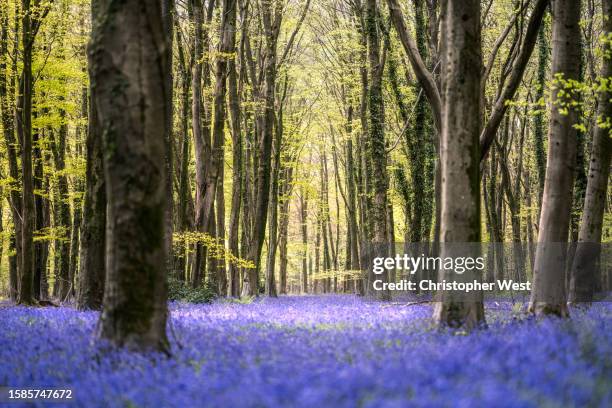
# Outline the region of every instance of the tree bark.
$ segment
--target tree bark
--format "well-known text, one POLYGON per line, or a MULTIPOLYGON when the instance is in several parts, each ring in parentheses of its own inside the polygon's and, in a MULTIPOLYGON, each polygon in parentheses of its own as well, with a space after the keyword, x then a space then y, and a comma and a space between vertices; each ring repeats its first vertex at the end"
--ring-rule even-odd
MULTIPOLYGON (((230 253, 235 256, 239 256, 239 233, 240 215, 242 196, 242 178, 243 174, 242 151, 242 141, 240 107, 240 95, 238 83, 238 79, 236 55, 228 61, 228 92, 232 139, 232 189, 230 215, 230 220, 228 234, 228 245, 230 253)), ((237 298, 240 294, 240 274, 239 267, 234 263, 230 263, 229 268, 229 296, 237 298)), ((235 32, 233 32, 234 42, 233 52, 235 52, 235 32)))
POLYGON ((545 123, 544 118, 545 106, 544 95, 546 84, 546 75, 549 51, 545 27, 543 23, 539 29, 538 48, 538 60, 537 77, 536 94, 535 99, 537 104, 544 104, 544 107, 537 112, 534 117, 534 151, 536 159, 536 164, 538 179, 538 202, 541 208, 542 193, 543 195, 546 166, 546 154, 544 146, 545 123))
POLYGON ((261 259, 261 252, 265 235, 265 230, 267 219, 270 194, 271 156, 274 129, 275 89, 277 70, 277 42, 282 15, 278 2, 275 12, 272 11, 272 2, 262 2, 262 17, 265 36, 265 60, 263 68, 264 82, 263 102, 264 106, 263 111, 261 138, 259 142, 256 195, 253 232, 247 259, 254 263, 255 268, 249 269, 244 278, 242 296, 258 296, 259 274, 261 259))
MULTIPOLYGON (((35 300, 43 300, 47 297, 46 288, 43 284, 46 280, 49 243, 49 240, 41 240, 34 243, 34 268, 33 291, 35 300)), ((41 136, 39 131, 33 132, 33 155, 34 177, 33 183, 34 189, 43 192, 48 192, 48 182, 46 182, 43 170, 44 165, 41 150, 41 136)), ((44 194, 35 194, 35 230, 40 231, 49 226, 49 204, 48 199, 44 197, 44 194)))
MULTIPOLYGON (((210 226, 209 220, 212 209, 208 207, 209 214, 206 214, 207 208, 205 201, 205 196, 207 187, 206 183, 209 169, 209 160, 211 156, 210 135, 210 110, 205 103, 208 98, 204 98, 202 88, 208 86, 210 82, 209 69, 209 58, 207 54, 209 46, 208 32, 204 30, 203 4, 201 0, 192 0, 191 12, 194 28, 194 42, 193 46, 194 60, 192 68, 192 130, 194 141, 196 172, 195 224, 199 233, 208 233, 210 226)), ((204 246, 199 242, 195 247, 191 279, 191 286, 196 287, 201 285, 205 278, 204 272, 206 252, 204 246)), ((207 8, 207 23, 212 17, 214 0, 209 0, 207 8)))
MULTIPOLYGON (((600 255, 602 231, 612 151, 612 141, 609 128, 602 125, 606 120, 612 117, 612 93, 609 86, 599 90, 597 116, 599 124, 594 131, 594 137, 592 143, 584 207, 581 219, 577 245, 571 271, 570 290, 569 299, 571 303, 590 303, 599 277, 597 273, 597 263, 600 255)), ((609 38, 612 33, 612 0, 602 0, 603 16, 609 16, 603 22, 603 38, 609 38)), ((612 78, 612 44, 608 41, 604 43, 605 49, 601 72, 601 78, 612 78)))
POLYGON ((56 140, 53 131, 49 132, 51 140, 53 157, 55 165, 55 169, 58 174, 57 179, 57 188, 58 198, 54 215, 55 217, 55 227, 60 229, 62 237, 55 241, 55 281, 53 291, 54 296, 61 301, 65 301, 73 290, 74 277, 69 275, 69 261, 70 245, 67 234, 71 227, 70 216, 70 211, 68 191, 68 181, 64 171, 65 167, 66 139, 68 130, 65 121, 65 112, 60 110, 60 117, 62 121, 56 140))
MULTIPOLYGON (((166 197, 165 220, 166 271, 168 275, 172 275, 173 265, 173 212, 174 208, 173 183, 173 108, 168 108, 166 112, 164 135, 165 151, 164 163, 165 163, 165 187, 166 197)), ((161 0, 161 6, 164 40, 166 45, 164 49, 165 54, 165 73, 166 105, 170 107, 174 105, 173 69, 173 52, 174 6, 174 0, 161 0)))
POLYGON ((18 280, 20 275, 21 253, 21 198, 19 182, 20 178, 17 156, 19 155, 19 148, 15 136, 14 94, 15 78, 15 71, 11 69, 10 75, 8 65, 9 21, 8 10, 2 10, 0 16, 0 104, 4 141, 7 155, 10 180, 10 190, 8 199, 14 231, 10 239, 10 250, 16 254, 9 256, 9 297, 12 301, 17 299, 18 289, 18 280))
POLYGON ((539 225, 538 244, 534 265, 534 277, 529 310, 538 315, 549 315, 568 316, 564 275, 566 254, 565 248, 568 236, 576 155, 576 131, 573 127, 577 122, 577 111, 573 106, 568 106, 569 98, 577 96, 569 89, 565 89, 566 81, 578 80, 581 48, 580 16, 581 4, 580 0, 555 0, 553 4, 552 75, 555 81, 550 108, 550 115, 546 174, 539 225))
POLYGON ((98 22, 93 31, 90 53, 92 71, 93 105, 98 115, 99 128, 103 136, 105 178, 108 203, 108 220, 106 230, 106 286, 98 336, 114 345, 136 350, 153 350, 168 351, 168 340, 166 334, 167 305, 165 226, 166 193, 165 188, 165 139, 167 99, 166 62, 167 53, 159 0, 131 0, 121 3, 111 3, 106 0, 99 0, 98 7, 94 7, 94 19, 98 22))
MULTIPOLYGON (((480 159, 479 136, 481 126, 480 119, 480 87, 482 68, 480 21, 480 0, 448 0, 444 15, 445 23, 445 43, 442 70, 444 76, 443 83, 443 113, 440 149, 441 155, 441 219, 440 238, 442 245, 440 257, 454 256, 453 243, 477 243, 481 241, 480 222, 480 159)), ((434 309, 434 318, 437 324, 442 326, 474 328, 485 323, 483 302, 477 298, 461 299, 454 292, 444 291, 434 309)), ((456 279, 441 270, 440 279, 456 279)), ((454 270, 447 273, 454 274, 454 270)))
POLYGON ((300 196, 300 218, 302 241, 303 248, 302 263, 301 279, 302 293, 308 293, 308 223, 307 217, 308 215, 308 193, 306 189, 302 188, 300 196))
MULTIPOLYGON (((93 105, 95 99, 95 90, 90 86, 90 102, 88 110, 88 125, 86 139, 86 183, 83 202, 83 218, 80 241, 78 285, 76 302, 78 310, 100 309, 102 305, 106 275, 105 262, 105 251, 106 239, 105 235, 107 210, 106 185, 104 177, 104 170, 102 137, 97 116, 97 112, 93 105)), ((92 2, 92 11, 94 15, 99 2, 92 2)), ((92 60, 89 64, 89 76, 93 78, 92 60)))
MULTIPOLYGON (((381 57, 378 30, 378 14, 376 0, 366 0, 366 34, 368 46, 368 55, 370 84, 368 98, 369 113, 368 140, 369 153, 372 165, 371 170, 371 176, 373 195, 371 213, 373 227, 372 236, 372 244, 379 248, 384 248, 388 240, 387 211, 387 196, 388 184, 386 150, 384 127, 384 104, 382 90, 382 78, 384 67, 384 55, 386 50, 381 57)), ((390 295, 387 290, 378 294, 384 299, 388 299, 390 295)), ((374 283, 369 282, 368 289, 372 294, 373 287, 369 287, 374 283)), ((388 280, 386 273, 382 275, 383 280, 388 280)))
POLYGON ((17 125, 17 130, 21 144, 22 188, 22 214, 21 237, 21 265, 19 281, 19 292, 17 302, 21 304, 33 304, 35 297, 33 290, 34 269, 33 230, 35 223, 35 213, 33 183, 32 156, 32 99, 33 87, 32 64, 32 49, 35 36, 34 29, 35 22, 32 18, 32 12, 30 0, 22 0, 22 67, 18 100, 17 125))

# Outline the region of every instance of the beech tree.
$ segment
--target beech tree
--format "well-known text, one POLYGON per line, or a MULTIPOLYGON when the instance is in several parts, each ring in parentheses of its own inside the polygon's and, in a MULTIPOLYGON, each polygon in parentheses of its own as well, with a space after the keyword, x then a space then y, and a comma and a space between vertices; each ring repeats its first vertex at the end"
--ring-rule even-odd
POLYGON ((573 90, 579 77, 581 45, 580 36, 580 1, 554 0, 552 11, 553 18, 552 37, 552 75, 554 86, 550 103, 547 164, 539 225, 538 242, 534 265, 534 279, 530 302, 530 310, 538 315, 553 314, 561 316, 568 316, 564 276, 565 266, 565 244, 568 238, 575 164, 576 158, 576 139, 577 109, 570 101, 577 96, 573 90))
POLYGON ((603 219, 609 181, 610 162, 612 153, 612 140, 608 123, 612 117, 612 94, 609 81, 612 76, 612 0, 602 0, 603 28, 603 61, 601 69, 601 85, 598 97, 597 124, 592 141, 584 208, 581 216, 578 243, 574 256, 571 273, 569 300, 573 303, 590 302, 600 278, 596 272, 601 249, 603 219))
POLYGON ((165 227, 165 147, 164 138, 166 115, 166 84, 165 61, 166 55, 160 4, 159 0, 129 1, 111 6, 109 2, 101 0, 93 7, 95 24, 90 47, 91 76, 93 96, 92 104, 97 114, 97 122, 102 133, 108 212, 106 228, 107 249, 106 260, 106 281, 102 314, 100 318, 99 337, 117 345, 139 350, 144 349, 167 350, 166 324, 167 314, 166 298, 165 227))
MULTIPOLYGON (((441 185, 441 229, 442 257, 453 256, 453 246, 443 244, 464 243, 477 243, 481 241, 480 208, 480 152, 479 137, 481 126, 480 118, 481 70, 473 67, 482 67, 480 15, 480 1, 476 0, 463 1, 449 0, 444 11, 444 40, 446 41, 442 58, 443 92, 440 150, 442 184, 441 185)), ((439 325, 476 327, 484 322, 484 309, 482 301, 457 298, 452 292, 441 292, 440 301, 435 305, 434 318, 439 325)), ((445 278, 447 273, 441 273, 441 278, 445 278)))

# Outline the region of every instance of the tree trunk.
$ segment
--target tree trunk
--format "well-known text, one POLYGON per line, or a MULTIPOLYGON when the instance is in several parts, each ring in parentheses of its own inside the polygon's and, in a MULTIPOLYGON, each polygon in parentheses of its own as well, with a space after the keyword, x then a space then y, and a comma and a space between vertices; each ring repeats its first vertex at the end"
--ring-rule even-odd
MULTIPOLYGON (((173 191, 173 108, 165 109, 166 114, 164 134, 165 154, 164 160, 165 166, 165 178, 164 183, 166 196, 165 219, 165 230, 166 264, 167 275, 171 275, 173 268, 173 253, 172 249, 173 245, 173 201, 174 203, 173 191)), ((174 15, 175 9, 174 0, 161 0, 161 9, 165 47, 164 49, 165 55, 165 95, 166 105, 170 107, 174 105, 173 69, 173 43, 174 15)))
POLYGON ((289 210, 292 187, 293 167, 289 167, 284 170, 282 189, 280 194, 279 223, 279 286, 280 294, 287 294, 287 282, 288 250, 288 236, 289 214, 289 210))
MULTIPOLYGON (((193 0, 191 8, 194 27, 194 43, 193 47, 194 61, 192 68, 192 130, 194 141, 196 172, 195 224, 198 232, 203 233, 209 232, 210 225, 209 221, 212 208, 208 207, 208 215, 205 200, 206 184, 209 167, 209 160, 211 156, 210 135, 210 113, 206 103, 203 108, 202 102, 208 99, 203 97, 202 86, 207 87, 210 83, 208 54, 209 42, 207 33, 203 28, 203 6, 201 0, 193 0)), ((191 285, 198 288, 204 280, 204 273, 206 252, 203 245, 199 242, 195 247, 191 279, 191 285)), ((212 17, 212 7, 215 0, 209 0, 207 21, 212 17)))
POLYGON ((108 0, 99 0, 93 18, 97 23, 93 30, 90 55, 92 71, 93 105, 98 115, 99 128, 103 135, 104 161, 108 206, 106 269, 106 286, 98 336, 116 345, 136 350, 156 350, 167 351, 169 346, 166 334, 167 304, 165 225, 166 192, 165 187, 165 149, 166 109, 171 109, 166 104, 166 55, 160 4, 159 0, 131 0, 109 7, 108 0))
MULTIPOLYGON (((33 293, 36 300, 44 300, 47 295, 46 291, 42 283, 46 282, 47 264, 49 249, 49 240, 40 240, 34 243, 34 252, 35 256, 34 265, 33 293)), ((43 170, 44 165, 41 150, 41 138, 39 132, 37 131, 33 133, 33 143, 34 189, 43 192, 48 192, 48 182, 46 182, 43 170)), ((49 226, 49 203, 47 198, 42 194, 35 194, 35 230, 40 231, 49 226)))
POLYGON ((545 122, 545 107, 544 94, 546 86, 546 75, 549 51, 546 33, 546 26, 542 24, 539 31, 538 44, 538 57, 537 80, 535 100, 537 104, 544 104, 534 117, 534 151, 536 158, 536 165, 538 177, 538 200, 541 208, 542 193, 543 195, 546 166, 546 154, 544 146, 545 122))
MULTIPOLYGON (((597 263, 600 256, 603 220, 605 208, 612 151, 612 141, 609 128, 599 125, 594 131, 594 136, 591 148, 587 186, 577 245, 571 270, 570 291, 569 299, 571 303, 588 303, 592 301, 593 293, 597 285, 596 281, 599 277, 597 273, 597 263)), ((606 119, 612 117, 612 94, 609 87, 599 91, 597 116, 599 121, 604 124, 606 119)), ((602 0, 603 16, 608 16, 603 25, 603 37, 608 38, 612 33, 612 4, 612 0, 602 0)), ((601 78, 612 78, 611 44, 609 41, 605 43, 606 50, 601 69, 601 78)))
MULTIPOLYGON (((443 113, 441 139, 441 223, 440 227, 441 257, 457 256, 452 243, 477 243, 481 241, 480 222, 480 156, 479 135, 481 126, 480 119, 480 87, 482 67, 480 23, 480 0, 448 0, 444 14, 445 22, 445 42, 442 70, 444 74, 443 85, 443 113)), ((434 320, 441 326, 474 328, 484 323, 484 309, 482 300, 478 298, 461 299, 461 296, 449 291, 442 291, 434 310, 434 320)), ((440 279, 455 280, 454 271, 440 270, 440 279)))
MULTIPOLYGON (((177 35, 177 45, 179 64, 181 68, 181 94, 180 98, 181 102, 181 152, 179 172, 178 210, 177 219, 177 227, 181 233, 187 232, 191 227, 191 220, 193 219, 188 211, 191 195, 189 181, 189 172, 190 150, 189 140, 190 114, 191 107, 189 97, 189 92, 191 85, 191 77, 181 35, 177 35)), ((173 254, 175 258, 174 262, 175 278, 182 281, 187 280, 187 248, 181 247, 181 252, 173 254)), ((178 26, 178 18, 175 17, 175 21, 178 26)))
MULTIPOLYGON (((90 98, 88 124, 86 139, 86 184, 83 202, 83 220, 80 238, 80 249, 79 276, 76 302, 78 310, 100 309, 102 305, 106 275, 105 262, 107 205, 106 184, 104 176, 104 170, 102 136, 99 126, 98 115, 94 105, 95 99, 95 90, 90 84, 90 98)), ((91 58, 88 66, 90 78, 94 75, 91 58)), ((95 1, 92 5, 92 11, 95 16, 95 8, 99 5, 95 1)))
POLYGON ((555 80, 550 107, 550 115, 546 174, 539 225, 538 244, 534 266, 534 278, 529 310, 538 315, 554 314, 560 316, 568 316, 564 276, 566 255, 565 247, 568 239, 568 235, 576 154, 576 131, 573 127, 577 122, 577 112, 574 107, 564 105, 568 102, 567 97, 576 97, 570 89, 564 89, 565 81, 579 80, 580 48, 580 0, 555 0, 553 4, 553 35, 552 76, 555 80))
POLYGON ((275 87, 277 70, 277 41, 280 28, 280 15, 281 11, 277 9, 273 16, 272 9, 272 2, 263 2, 262 7, 262 16, 265 35, 265 60, 263 69, 264 81, 263 104, 264 102, 261 139, 259 143, 256 194, 253 235, 249 250, 246 258, 255 264, 255 268, 251 269, 245 274, 242 295, 245 296, 249 295, 254 296, 258 295, 259 274, 262 248, 264 240, 270 194, 271 155, 274 132, 275 87))
POLYGON ((17 302, 21 304, 33 304, 35 297, 33 290, 34 267, 33 230, 35 223, 35 217, 32 164, 32 102, 33 86, 32 67, 32 51, 34 39, 33 28, 36 20, 32 21, 32 17, 30 0, 22 0, 22 68, 18 101, 17 124, 17 130, 21 144, 22 186, 22 199, 21 254, 21 266, 19 284, 19 292, 17 302))
POLYGON ((21 199, 19 181, 20 177, 17 159, 19 147, 15 138, 15 117, 13 108, 14 102, 15 71, 11 70, 11 76, 8 68, 9 18, 7 10, 3 10, 0 19, 1 28, 0 33, 0 105, 3 133, 8 162, 9 175, 11 180, 8 198, 13 224, 14 231, 10 239, 10 252, 16 255, 9 255, 9 297, 12 301, 17 299, 18 281, 20 275, 21 235, 21 199))
MULTIPOLYGON (((240 113, 240 93, 238 87, 238 76, 236 66, 236 57, 232 57, 228 63, 228 87, 229 107, 231 123, 232 143, 232 188, 230 217, 228 235, 228 245, 230 253, 235 256, 239 256, 239 233, 240 215, 242 196, 242 178, 243 174, 242 151, 242 136, 240 122, 241 118, 240 113)), ((240 273, 239 268, 233 261, 229 266, 229 296, 237 298, 240 294, 240 273)), ((235 49, 235 33, 233 33, 234 37, 234 51, 235 49)))
MULTIPOLYGON (((223 190, 224 142, 225 138, 224 129, 226 116, 225 103, 227 88, 228 60, 232 58, 235 47, 236 11, 236 0, 224 0, 221 18, 220 36, 221 40, 218 47, 218 54, 216 64, 214 98, 213 136, 212 159, 207 181, 204 199, 204 221, 209 223, 216 222, 211 218, 213 201, 217 197, 217 236, 219 244, 223 244, 225 239, 223 190)), ((219 292, 225 295, 227 284, 225 272, 225 262, 220 259, 216 269, 218 288, 219 292)))
POLYGON ((302 293, 308 293, 308 226, 307 222, 308 210, 308 194, 307 189, 303 188, 300 195, 300 218, 303 250, 301 280, 302 289, 302 293))
MULTIPOLYGON (((369 114, 368 135, 368 153, 372 163, 371 170, 371 176, 373 195, 371 213, 373 227, 372 236, 372 244, 380 248, 385 248, 388 240, 387 210, 387 192, 388 186, 386 150, 384 127, 384 110, 382 88, 382 77, 384 69, 384 52, 381 58, 378 30, 378 23, 379 19, 376 0, 367 0, 366 7, 366 33, 368 45, 368 54, 370 83, 368 97, 369 114)), ((390 295, 389 291, 384 291, 379 294, 383 299, 388 299, 390 295)), ((383 281, 388 281, 388 274, 384 273, 381 277, 383 281)), ((368 290, 373 290, 371 281, 368 290)))
POLYGON ((55 281, 53 291, 54 295, 61 301, 65 301, 73 290, 73 277, 69 275, 69 257, 70 245, 67 234, 70 229, 70 211, 68 191, 68 181, 64 171, 65 167, 66 139, 68 130, 65 121, 65 112, 60 110, 60 118, 63 118, 56 140, 52 131, 49 132, 51 140, 53 157, 55 165, 55 169, 58 174, 57 179, 58 198, 54 215, 55 217, 55 227, 61 231, 61 238, 55 241, 55 260, 56 258, 55 281))

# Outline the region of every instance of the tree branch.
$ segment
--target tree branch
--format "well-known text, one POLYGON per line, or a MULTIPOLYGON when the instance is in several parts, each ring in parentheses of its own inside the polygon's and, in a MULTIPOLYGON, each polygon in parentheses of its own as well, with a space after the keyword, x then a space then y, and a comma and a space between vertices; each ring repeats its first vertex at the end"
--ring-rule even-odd
POLYGON ((417 78, 427 97, 431 106, 436 130, 441 131, 441 100, 437 86, 432 74, 426 67, 415 43, 408 31, 404 19, 398 0, 387 0, 391 18, 406 53, 417 78))
MULTIPOLYGON (((513 66, 509 81, 504 88, 496 102, 488 121, 480 136, 481 163, 485 159, 487 155, 503 117, 507 109, 507 101, 511 101, 517 90, 535 45, 539 28, 541 24, 549 0, 538 0, 531 15, 525 37, 519 54, 513 66)), ((390 2, 395 0, 387 0, 390 2)))

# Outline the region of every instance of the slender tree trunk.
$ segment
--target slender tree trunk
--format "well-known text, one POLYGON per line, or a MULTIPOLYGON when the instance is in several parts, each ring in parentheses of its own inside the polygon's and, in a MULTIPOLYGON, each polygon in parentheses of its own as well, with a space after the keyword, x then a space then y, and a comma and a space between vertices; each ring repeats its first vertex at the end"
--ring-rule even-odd
MULTIPOLYGON (((210 84, 210 75, 209 58, 207 54, 209 46, 208 32, 204 30, 203 5, 201 0, 192 0, 191 10, 194 27, 194 42, 193 46, 194 58, 192 69, 192 130, 194 141, 196 172, 195 224, 199 233, 208 233, 212 223, 209 223, 211 217, 213 200, 207 207, 205 200, 209 167, 211 154, 210 137, 210 110, 207 103, 208 98, 204 97, 202 90, 210 84)), ((199 242, 196 246, 192 268, 191 283, 193 287, 199 287, 205 278, 205 260, 206 254, 205 247, 199 242)), ((207 23, 211 21, 214 0, 209 0, 207 8, 207 23)))
MULTIPOLYGON (((481 241, 480 204, 480 156, 479 135, 481 127, 480 118, 480 91, 482 58, 481 53, 480 0, 448 0, 444 14, 445 24, 445 43, 442 69, 444 73, 443 86, 443 113, 440 149, 441 155, 441 215, 440 236, 442 247, 440 257, 455 256, 453 243, 477 243, 481 241)), ((442 326, 474 328, 484 323, 484 309, 482 300, 477 298, 465 299, 456 298, 462 296, 446 290, 441 295, 434 309, 434 320, 442 326)), ((456 276, 446 276, 455 272, 440 270, 440 278, 455 280, 456 276)))
MULTIPOLYGON (((19 182, 20 177, 17 159, 19 148, 15 136, 14 94, 15 78, 15 71, 11 70, 10 76, 8 67, 9 55, 8 47, 9 41, 9 21, 8 10, 2 10, 0 16, 0 106, 4 139, 8 162, 9 174, 11 181, 8 199, 14 231, 10 239, 10 252, 16 255, 9 255, 9 296, 11 300, 17 300, 18 280, 20 275, 21 235, 21 199, 19 182)), ((15 30, 17 30, 18 17, 17 17, 15 30)))
MULTIPOLYGON (((179 64, 182 73, 181 78, 181 154, 179 172, 179 182, 178 203, 177 226, 181 233, 187 232, 191 228, 191 224, 190 220, 193 219, 188 212, 189 204, 191 200, 191 195, 189 181, 189 172, 190 150, 189 140, 190 114, 191 107, 189 97, 189 92, 191 85, 191 77, 181 35, 177 35, 177 45, 179 64)), ((174 254, 175 257, 174 261, 175 277, 179 280, 183 281, 187 279, 187 248, 181 248, 181 253, 174 254)), ((175 17, 175 21, 178 26, 178 18, 175 17)))
POLYGON ((280 25, 279 16, 280 10, 276 10, 276 13, 272 14, 272 2, 263 2, 262 7, 262 16, 265 35, 265 60, 263 69, 264 79, 264 88, 263 97, 264 109, 262 124, 262 136, 259 144, 256 195, 254 218, 253 238, 246 258, 254 263, 255 268, 249 269, 245 275, 242 293, 243 296, 258 294, 259 274, 262 248, 265 235, 265 228, 267 219, 270 194, 271 158, 272 144, 274 136, 274 129, 275 89, 277 70, 277 42, 280 25))
MULTIPOLYGON (((62 234, 62 238, 55 241, 55 256, 57 269, 55 271, 55 281, 53 290, 54 296, 58 297, 60 301, 65 301, 73 290, 73 277, 69 275, 69 257, 70 245, 67 235, 70 230, 70 211, 68 191, 68 181, 64 171, 65 167, 66 139, 68 130, 66 124, 62 122, 58 134, 58 139, 56 140, 52 131, 49 132, 52 142, 52 150, 57 176, 58 201, 56 202, 55 221, 55 228, 59 227, 62 234)), ((60 110, 60 117, 65 123, 65 112, 60 110)))
POLYGON ((284 170, 283 185, 280 201, 281 200, 279 211, 279 283, 279 288, 280 294, 287 294, 287 282, 288 250, 288 237, 289 215, 290 199, 293 168, 291 167, 284 170))
MULTIPOLYGON (((97 110, 93 106, 96 99, 94 89, 90 85, 90 98, 87 133, 86 138, 86 184, 83 203, 83 220, 80 238, 80 251, 79 274, 76 304, 79 310, 100 309, 102 305, 106 275, 105 261, 107 205, 106 184, 104 176, 104 168, 102 138, 97 110)), ((88 66, 90 78, 94 75, 91 58, 88 66)), ((95 8, 100 6, 95 0, 92 4, 92 13, 96 14, 95 8)))
MULTIPOLYGON (((228 63, 228 85, 229 107, 231 121, 232 141, 232 188, 230 217, 228 235, 228 245, 230 253, 235 256, 239 256, 239 233, 240 215, 242 196, 242 185, 243 167, 242 158, 243 154, 242 149, 242 134, 240 123, 241 119, 240 112, 240 93, 238 87, 238 79, 236 57, 232 57, 228 63)), ((239 267, 234 263, 230 263, 229 268, 229 296, 237 298, 240 294, 240 274, 239 267)))
POLYGON ((541 207, 542 196, 544 188, 544 184, 546 168, 546 154, 544 146, 545 124, 545 107, 544 94, 546 86, 546 74, 548 62, 549 49, 547 40, 545 24, 542 24, 539 31, 538 40, 538 58, 537 77, 536 94, 535 98, 537 104, 544 104, 534 117, 534 151, 536 159, 536 165, 538 177, 538 201, 541 207))
POLYGON ((21 144, 22 188, 22 207, 21 246, 21 266, 19 284, 19 292, 17 302, 21 304, 33 304, 35 297, 33 290, 34 264, 33 231, 35 220, 32 161, 32 100, 33 88, 32 65, 32 51, 34 40, 32 13, 30 0, 22 0, 22 68, 18 101, 17 124, 17 130, 21 144))
MULTIPOLYGON (((365 27, 368 45, 368 54, 370 83, 368 97, 369 116, 368 135, 368 153, 372 162, 371 175, 373 195, 371 213, 373 227, 372 236, 372 244, 380 248, 385 248, 388 240, 387 209, 387 195, 388 185, 386 147, 384 128, 384 110, 382 88, 382 78, 384 67, 384 51, 381 57, 378 29, 378 23, 379 19, 376 0, 366 0, 366 23, 365 27)), ((387 290, 378 294, 384 299, 390 298, 390 294, 387 290)), ((390 279, 386 273, 381 276, 383 281, 390 279)), ((371 281, 368 290, 373 290, 371 281)))
POLYGON ((308 218, 307 220, 308 212, 308 194, 307 189, 303 188, 300 195, 300 217, 302 240, 303 249, 302 264, 301 281, 302 289, 302 293, 308 293, 308 218))
MULTIPOLYGON (((45 240, 41 240, 34 243, 34 257, 35 255, 34 268, 33 291, 35 300, 44 300, 46 297, 46 293, 43 294, 43 281, 46 281, 49 241, 45 240)), ((33 156, 34 176, 33 185, 35 190, 41 191, 48 191, 48 184, 43 173, 43 169, 44 165, 41 151, 41 136, 38 130, 33 133, 33 156)), ((49 209, 48 200, 41 194, 37 194, 34 201, 35 207, 35 230, 40 231, 49 226, 49 209)))
POLYGON ((576 154, 576 131, 573 127, 577 122, 577 110, 571 106, 564 107, 568 94, 572 98, 572 91, 565 88, 564 81, 578 80, 580 59, 580 0, 555 0, 553 4, 553 35, 552 76, 555 80, 550 109, 550 116, 546 173, 538 233, 538 244, 534 266, 534 278, 529 310, 539 315, 554 314, 560 316, 568 316, 564 275, 566 255, 565 247, 568 237, 576 154))
MULTIPOLYGON (((236 13, 236 0, 224 0, 221 18, 219 53, 216 63, 214 98, 213 136, 212 158, 204 195, 204 221, 209 223, 216 222, 211 218, 213 202, 217 196, 217 224, 216 228, 219 244, 224 243, 224 226, 222 221, 224 217, 223 191, 224 141, 224 130, 226 114, 225 107, 225 99, 227 91, 227 75, 229 54, 234 52, 235 45, 236 13)), ((219 260, 216 270, 219 293, 225 294, 227 285, 225 271, 225 263, 219 260)))
POLYGON ((106 0, 100 0, 94 10, 94 20, 98 22, 93 29, 90 57, 92 71, 93 105, 98 115, 99 126, 103 136, 105 177, 107 184, 108 207, 106 267, 106 286, 98 336, 116 345, 136 350, 156 350, 167 351, 169 346, 166 334, 167 304, 165 221, 166 192, 165 187, 165 149, 166 109, 171 109, 166 104, 166 46, 159 0, 127 1, 110 7, 106 0))
MULTIPOLYGON (((173 269, 173 212, 174 208, 173 183, 173 109, 169 108, 164 112, 166 113, 164 134, 165 152, 164 162, 165 164, 165 187, 166 197, 165 220, 166 269, 169 276, 173 269)), ((173 43, 174 15, 175 9, 174 0, 161 0, 161 9, 165 47, 164 49, 165 55, 165 97, 166 105, 172 107, 174 103, 173 67, 173 43)))

